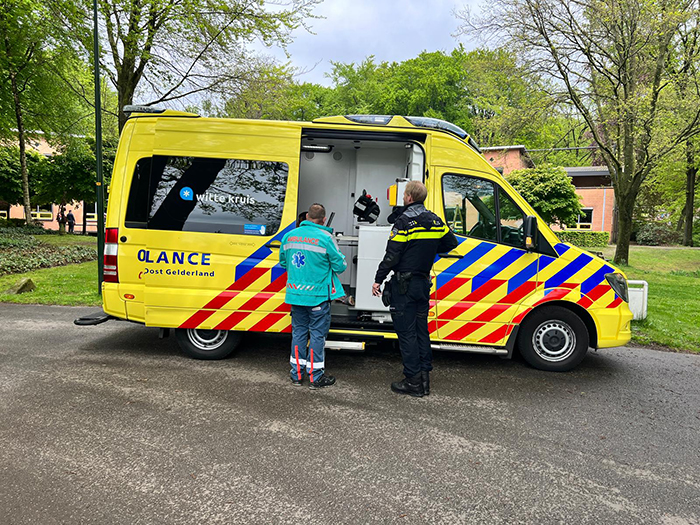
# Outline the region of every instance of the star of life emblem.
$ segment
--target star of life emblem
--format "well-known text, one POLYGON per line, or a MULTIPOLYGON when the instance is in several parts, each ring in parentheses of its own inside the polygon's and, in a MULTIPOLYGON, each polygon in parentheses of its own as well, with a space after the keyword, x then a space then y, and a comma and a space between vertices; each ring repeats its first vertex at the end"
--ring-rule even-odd
POLYGON ((305 255, 301 252, 297 252, 293 254, 292 259, 292 264, 298 268, 300 268, 305 265, 305 255))

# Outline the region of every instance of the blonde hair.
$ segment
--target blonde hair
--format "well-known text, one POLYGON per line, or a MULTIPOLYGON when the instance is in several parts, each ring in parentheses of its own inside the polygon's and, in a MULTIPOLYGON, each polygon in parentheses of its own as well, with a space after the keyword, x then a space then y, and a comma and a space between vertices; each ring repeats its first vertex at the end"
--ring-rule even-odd
POLYGON ((413 202, 419 203, 423 203, 427 196, 427 189, 424 184, 419 181, 411 181, 407 183, 405 189, 405 193, 413 198, 413 202))

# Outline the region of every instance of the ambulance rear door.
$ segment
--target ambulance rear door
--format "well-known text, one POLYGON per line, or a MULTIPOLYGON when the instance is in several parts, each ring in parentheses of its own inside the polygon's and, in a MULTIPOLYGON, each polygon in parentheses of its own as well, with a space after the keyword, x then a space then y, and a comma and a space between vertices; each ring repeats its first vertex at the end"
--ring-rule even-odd
POLYGON ((300 142, 300 127, 290 123, 204 119, 162 119, 156 125, 153 156, 151 162, 147 245, 139 254, 145 286, 145 321, 148 326, 253 331, 289 331, 290 321, 284 299, 286 272, 278 264, 280 240, 295 224, 300 142))

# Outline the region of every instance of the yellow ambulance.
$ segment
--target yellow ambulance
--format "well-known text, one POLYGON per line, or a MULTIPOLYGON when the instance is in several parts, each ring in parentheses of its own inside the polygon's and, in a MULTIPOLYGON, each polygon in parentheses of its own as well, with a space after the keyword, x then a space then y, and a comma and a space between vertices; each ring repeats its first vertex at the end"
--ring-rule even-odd
POLYGON ((562 242, 480 153, 477 145, 461 128, 437 119, 405 116, 353 115, 322 118, 309 122, 292 122, 203 118, 195 114, 142 107, 128 107, 130 117, 122 131, 109 192, 104 259, 103 310, 111 316, 173 331, 184 353, 198 359, 221 359, 237 348, 243 332, 291 332, 290 307, 284 303, 286 275, 278 260, 281 237, 295 227, 298 215, 316 201, 325 205, 336 240, 350 266, 341 276, 347 299, 333 303, 328 348, 363 349, 366 341, 395 337, 388 309, 370 291, 391 227, 387 219, 407 180, 422 180, 428 188, 426 207, 441 216, 455 232, 460 245, 449 254, 439 254, 434 265, 429 324, 433 348, 511 356, 516 349, 537 369, 564 371, 575 367, 590 349, 625 345, 630 339, 630 313, 626 278, 617 268, 578 248, 562 242), (370 199, 374 215, 358 213, 363 196, 365 208, 370 199))

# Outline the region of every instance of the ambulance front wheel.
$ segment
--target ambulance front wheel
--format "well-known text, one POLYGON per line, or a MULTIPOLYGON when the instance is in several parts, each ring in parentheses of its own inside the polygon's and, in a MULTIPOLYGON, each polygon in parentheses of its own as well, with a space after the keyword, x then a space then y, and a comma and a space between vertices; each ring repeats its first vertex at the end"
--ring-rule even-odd
POLYGON ((529 364, 535 368, 548 371, 569 371, 578 365, 586 355, 589 345, 589 335, 583 320, 573 312, 557 305, 536 310, 527 317, 518 334, 518 347, 522 356, 529 364))
POLYGON ((175 329, 175 337, 179 345, 185 354, 190 357, 196 359, 210 360, 223 359, 230 355, 236 348, 240 342, 242 333, 224 330, 184 329, 175 329))

